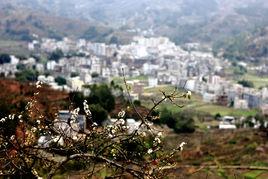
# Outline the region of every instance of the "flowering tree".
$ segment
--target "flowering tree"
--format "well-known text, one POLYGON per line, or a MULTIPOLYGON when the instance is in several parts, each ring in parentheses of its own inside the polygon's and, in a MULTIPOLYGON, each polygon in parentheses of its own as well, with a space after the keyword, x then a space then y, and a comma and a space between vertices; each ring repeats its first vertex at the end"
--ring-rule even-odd
POLYGON ((161 100, 154 102, 154 106, 150 110, 146 116, 141 116, 133 105, 133 108, 138 115, 140 121, 137 126, 133 127, 128 125, 125 120, 126 112, 123 110, 118 113, 118 119, 107 125, 100 125, 93 121, 89 105, 86 100, 83 103, 83 109, 78 108, 70 109, 70 118, 67 120, 62 120, 55 114, 53 119, 48 119, 46 114, 39 109, 36 100, 39 94, 38 89, 41 88, 41 83, 37 81, 36 85, 37 91, 27 105, 25 110, 18 114, 12 114, 0 120, 0 174, 5 175, 19 177, 23 176, 29 178, 41 176, 51 178, 59 172, 72 164, 83 171, 83 175, 90 177, 96 175, 104 169, 107 171, 106 175, 113 177, 118 177, 124 175, 130 175, 139 178, 158 178, 163 176, 166 172, 165 167, 172 165, 177 152, 182 151, 185 142, 178 144, 178 147, 169 152, 164 151, 163 138, 163 132, 156 129, 150 121, 157 120, 158 116, 153 116, 152 114, 156 107, 164 101, 168 100, 179 107, 183 107, 174 103, 174 99, 179 98, 189 98, 191 93, 180 94, 175 90, 170 95, 162 91, 163 97, 161 100), (80 130, 77 121, 80 112, 84 113, 89 123, 86 130, 80 130))

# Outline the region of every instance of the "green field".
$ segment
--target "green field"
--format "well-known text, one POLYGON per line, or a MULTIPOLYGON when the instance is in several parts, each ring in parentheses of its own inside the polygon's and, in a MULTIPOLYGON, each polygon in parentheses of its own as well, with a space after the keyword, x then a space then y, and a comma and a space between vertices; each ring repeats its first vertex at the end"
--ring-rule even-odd
MULTIPOLYGON (((176 100, 175 102, 180 105, 183 104, 184 106, 182 109, 173 104, 168 101, 167 101, 163 103, 159 106, 159 109, 165 107, 174 112, 177 112, 181 110, 191 109, 192 110, 210 114, 214 115, 218 113, 222 115, 222 116, 226 115, 237 116, 253 116, 257 114, 258 110, 254 109, 245 110, 241 109, 236 109, 228 107, 216 105, 217 104, 212 104, 204 103, 201 96, 196 94, 193 94, 191 100, 185 99, 176 100)), ((144 91, 147 93, 151 93, 153 94, 152 98, 155 100, 159 100, 162 96, 162 92, 160 91, 164 91, 166 94, 170 94, 174 91, 174 87, 166 85, 163 85, 158 87, 145 89, 144 91)), ((153 105, 152 101, 144 100, 142 101, 143 105, 144 105, 148 107, 152 107, 153 105)), ((185 92, 181 90, 177 92, 182 94, 185 92)))
POLYGON ((254 109, 249 110, 237 109, 221 106, 210 104, 204 104, 204 105, 194 108, 195 110, 209 113, 213 115, 220 113, 223 117, 224 115, 239 116, 252 116, 256 115, 258 111, 254 109))
MULTIPOLYGON (((259 110, 253 109, 246 110, 240 109, 236 109, 223 106, 215 105, 217 104, 212 104, 204 103, 201 96, 193 93, 192 96, 190 100, 182 98, 180 99, 175 100, 174 102, 179 105, 184 105, 184 107, 180 108, 169 101, 167 100, 157 107, 157 109, 161 109, 165 107, 173 112, 178 112, 182 110, 189 110, 187 109, 193 110, 198 112, 207 113, 211 115, 214 115, 218 113, 222 115, 222 116, 226 115, 237 116, 253 116, 257 114, 259 110)), ((149 95, 151 94, 151 96, 143 99, 141 101, 143 105, 149 108, 153 107, 153 104, 152 99, 156 102, 161 99, 163 95, 162 92, 165 92, 166 94, 170 94, 175 91, 175 87, 171 85, 158 85, 160 86, 149 88, 145 88, 143 92, 149 95)), ((258 86, 267 82, 268 85, 268 78, 261 79, 253 76, 254 75, 248 75, 246 76, 255 81, 253 82, 260 85, 255 86, 258 86)), ((123 78, 118 77, 113 79, 115 83, 121 85, 125 89, 123 78)), ((127 80, 135 80, 133 79, 142 80, 146 80, 146 76, 138 76, 140 77, 132 78, 127 78, 127 80)), ((187 91, 179 89, 181 90, 176 89, 176 93, 180 95, 186 92, 187 91)))
POLYGON ((245 74, 242 78, 242 79, 247 80, 253 82, 255 88, 258 89, 261 87, 263 87, 268 86, 268 76, 263 77, 259 76, 256 75, 251 73, 249 73, 245 74))

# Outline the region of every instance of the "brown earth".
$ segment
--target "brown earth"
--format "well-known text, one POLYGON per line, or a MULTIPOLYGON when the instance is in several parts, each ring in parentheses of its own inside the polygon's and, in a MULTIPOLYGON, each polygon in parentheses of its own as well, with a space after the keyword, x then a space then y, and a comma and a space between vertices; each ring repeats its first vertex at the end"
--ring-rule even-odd
POLYGON ((248 166, 259 167, 268 167, 268 141, 267 132, 258 130, 251 129, 225 130, 214 129, 216 130, 202 131, 198 131, 192 134, 179 134, 179 135, 170 133, 165 139, 167 148, 171 149, 173 148, 182 141, 186 142, 184 149, 177 157, 177 164, 175 168, 171 170, 170 178, 222 178, 242 178, 246 177, 257 171, 263 176, 267 176, 268 172, 267 170, 247 169, 248 166))
POLYGON ((51 89, 48 86, 44 85, 41 88, 37 89, 35 85, 36 84, 25 83, 21 83, 14 80, 8 79, 0 79, 0 101, 3 103, 11 105, 18 107, 13 109, 13 112, 20 112, 22 111, 18 111, 19 107, 19 105, 21 102, 25 103, 29 101, 34 98, 37 102, 36 104, 38 108, 42 111, 53 111, 57 109, 61 109, 67 105, 64 104, 68 103, 68 93, 51 89), (34 93, 35 93, 38 92, 40 93, 34 97, 34 93))

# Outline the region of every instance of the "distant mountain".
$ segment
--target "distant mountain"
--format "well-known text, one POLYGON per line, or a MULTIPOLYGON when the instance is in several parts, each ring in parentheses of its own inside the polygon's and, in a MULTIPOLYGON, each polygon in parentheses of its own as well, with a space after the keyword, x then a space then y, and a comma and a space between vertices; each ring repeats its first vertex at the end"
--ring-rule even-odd
POLYGON ((77 20, 73 20, 61 17, 57 17, 50 15, 48 15, 43 12, 38 12, 30 9, 24 8, 20 8, 16 6, 9 5, 0 7, 0 32, 1 38, 13 39, 22 40, 31 40, 33 34, 36 34, 42 36, 56 38, 60 38, 64 36, 68 36, 75 37, 81 35, 83 31, 87 29, 90 23, 83 23, 77 20))
MULTIPOLYGON (((33 34, 37 34, 41 37, 47 37, 51 38, 60 39, 63 37, 80 38, 84 38, 93 41, 111 43, 109 42, 118 43, 128 43, 135 33, 130 32, 123 30, 115 30, 111 27, 101 22, 97 22, 96 20, 91 20, 80 18, 77 16, 70 17, 72 16, 57 13, 53 11, 47 5, 47 8, 43 7, 41 1, 29 0, 30 1, 18 0, 11 0, 9 1, 0 1, 0 40, 7 40, 30 41, 32 40, 34 36, 33 34)), ((2 49, 0 44, 0 51, 2 49)))
POLYGON ((46 0, 9 0, 8 3, 18 7, 26 7, 64 17, 75 19, 86 20, 93 23, 101 23, 110 27, 123 28, 130 28, 151 29, 157 34, 162 34, 171 36, 177 43, 190 41, 198 39, 209 41, 219 37, 231 34, 237 34, 245 30, 251 30, 256 26, 267 24, 268 0, 179 0, 141 0, 137 1, 129 0, 46 0))
POLYGON ((220 54, 227 58, 231 60, 236 60, 253 62, 257 63, 261 62, 262 63, 267 63, 268 55, 268 28, 267 26, 263 28, 256 28, 256 30, 255 31, 250 33, 248 32, 241 33, 238 35, 223 39, 214 43, 214 46, 213 46, 215 54, 220 54))
MULTIPOLYGON (((32 31, 37 32, 49 36, 63 36, 68 35, 78 37, 84 37, 91 40, 108 42, 112 39, 121 42, 126 42, 136 33, 138 33, 149 30, 149 34, 164 35, 169 37, 178 44, 189 42, 199 42, 213 44, 216 49, 221 49, 226 50, 225 46, 228 46, 225 41, 235 41, 245 34, 252 38, 258 39, 258 31, 260 31, 268 26, 268 0, 140 0, 136 1, 132 0, 37 0, 8 0, 10 1, 0 2, 0 7, 6 7, 10 6, 20 10, 25 9, 36 12, 17 15, 18 22, 11 22, 11 27, 15 27, 18 23, 25 27, 32 27, 32 31), (42 33, 43 29, 48 29, 42 33), (29 18, 30 14, 34 17, 29 18), (223 44, 220 48, 216 47, 223 44), (24 20, 20 20, 23 16, 24 20)), ((5 23, 1 17, 1 23, 0 30, 5 23)), ((5 20, 7 13, 3 15, 3 11, 0 11, 5 20)), ((14 16, 19 13, 14 11, 14 16)))

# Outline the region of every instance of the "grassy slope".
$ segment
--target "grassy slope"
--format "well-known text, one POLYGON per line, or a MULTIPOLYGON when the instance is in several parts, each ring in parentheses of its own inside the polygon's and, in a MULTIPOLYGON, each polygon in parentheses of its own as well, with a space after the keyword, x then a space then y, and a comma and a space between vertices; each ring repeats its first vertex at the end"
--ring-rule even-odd
POLYGON ((258 89, 262 87, 268 86, 268 76, 259 76, 255 73, 253 72, 255 71, 249 71, 245 74, 241 76, 235 76, 233 71, 233 67, 225 70, 226 73, 233 82, 236 83, 241 80, 245 80, 253 82, 255 90, 256 89, 258 89))
POLYGON ((226 107, 210 104, 206 104, 202 106, 196 108, 196 110, 205 112, 209 112, 210 114, 214 115, 218 113, 220 113, 222 115, 226 115, 239 116, 243 116, 256 115, 257 111, 258 110, 251 109, 253 110, 247 110, 237 109, 226 107))
POLYGON ((268 84, 268 76, 263 77, 259 76, 256 75, 251 73, 248 73, 246 74, 241 78, 249 81, 252 81, 254 85, 255 88, 258 89, 261 87, 267 86, 268 84))
MULTIPOLYGON (((174 105, 167 101, 161 104, 158 108, 162 108, 165 107, 174 112, 179 112, 180 110, 189 109, 211 114, 212 115, 219 113, 223 115, 244 116, 255 115, 258 111, 254 109, 250 110, 246 110, 230 108, 228 107, 220 106, 213 104, 204 103, 201 96, 199 95, 193 94, 191 100, 182 99, 180 100, 176 100, 176 103, 180 105, 182 104, 185 106, 182 109, 174 105)), ((142 100, 142 104, 150 109, 153 105, 151 99, 153 99, 156 101, 161 99, 163 95, 161 91, 163 91, 167 94, 169 94, 173 92, 174 91, 174 87, 170 85, 159 85, 161 86, 150 88, 148 88, 144 89, 144 92, 153 94, 152 96, 146 99, 142 100)), ((114 82, 124 87, 123 79, 121 78, 114 78, 114 82)), ((146 79, 142 76, 140 77, 127 79, 127 80, 131 79, 131 80, 135 79, 144 80, 146 79)), ((181 94, 186 91, 179 90, 180 95, 181 94)))
MULTIPOLYGON (((204 103, 199 95, 193 94, 192 98, 191 100, 187 100, 183 99, 176 102, 179 104, 183 104, 186 106, 182 109, 190 109, 202 112, 211 114, 212 115, 219 113, 222 115, 226 115, 243 116, 255 115, 257 112, 255 109, 249 110, 236 109, 217 105, 213 104, 204 103)), ((156 98, 160 99, 162 95, 160 91, 165 91, 167 94, 173 92, 174 88, 175 87, 169 86, 161 86, 155 88, 145 89, 145 92, 152 93, 154 94, 153 98, 155 99, 156 98)), ((182 110, 176 106, 175 106, 168 102, 164 102, 160 107, 166 107, 174 112, 177 112, 182 110)), ((149 101, 143 101, 143 103, 147 106, 152 106, 152 103, 149 101)), ((183 93, 183 90, 179 92, 183 93)))

